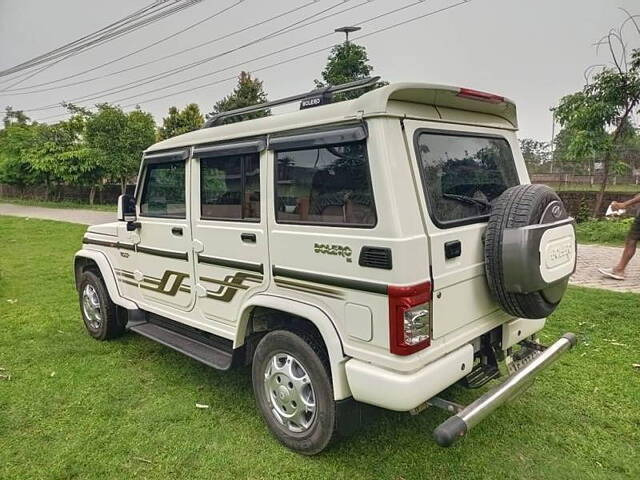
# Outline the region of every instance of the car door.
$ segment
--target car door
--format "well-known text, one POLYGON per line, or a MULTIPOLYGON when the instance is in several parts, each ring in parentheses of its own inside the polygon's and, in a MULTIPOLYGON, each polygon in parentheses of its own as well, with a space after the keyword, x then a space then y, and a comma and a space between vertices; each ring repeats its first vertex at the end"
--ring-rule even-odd
POLYGON ((138 284, 140 301, 145 304, 155 306, 163 306, 185 311, 191 310, 194 304, 192 244, 190 221, 188 185, 190 175, 188 161, 189 149, 145 155, 143 162, 141 190, 138 194, 138 226, 136 238, 135 265, 134 279, 138 284))
POLYGON ((441 124, 409 120, 404 121, 407 144, 410 148, 410 154, 417 169, 416 176, 421 184, 418 193, 427 210, 426 227, 429 238, 432 278, 434 287, 433 314, 433 338, 438 338, 499 310, 489 291, 484 272, 484 249, 483 237, 492 204, 505 189, 520 183, 519 172, 514 161, 512 142, 516 139, 509 133, 487 128, 456 125, 444 130, 441 124))
POLYGON ((268 269, 268 255, 264 198, 265 186, 265 138, 223 144, 194 147, 192 190, 196 196, 193 200, 193 229, 197 291, 196 307, 201 319, 216 329, 231 331, 237 322, 241 306, 250 295, 264 288, 268 269))

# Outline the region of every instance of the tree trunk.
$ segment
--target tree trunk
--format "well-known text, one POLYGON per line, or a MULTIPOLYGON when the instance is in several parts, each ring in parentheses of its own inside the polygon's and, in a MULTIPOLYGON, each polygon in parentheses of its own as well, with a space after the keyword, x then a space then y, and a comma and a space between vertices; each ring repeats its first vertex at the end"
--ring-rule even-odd
POLYGON ((45 185, 44 200, 47 201, 49 200, 49 196, 50 182, 48 177, 45 177, 45 185))
POLYGON ((124 178, 121 178, 121 194, 123 194, 123 196, 126 192, 126 178, 122 177, 124 178))
POLYGON ((603 161, 604 165, 604 170, 603 179, 601 184, 600 189, 597 195, 593 213, 593 217, 597 219, 600 215, 600 212, 604 197, 609 175, 609 171, 611 156, 609 149, 606 153, 603 161))
POLYGON ((94 201, 96 189, 95 185, 92 185, 90 189, 89 196, 89 203, 92 207, 94 205, 94 201))

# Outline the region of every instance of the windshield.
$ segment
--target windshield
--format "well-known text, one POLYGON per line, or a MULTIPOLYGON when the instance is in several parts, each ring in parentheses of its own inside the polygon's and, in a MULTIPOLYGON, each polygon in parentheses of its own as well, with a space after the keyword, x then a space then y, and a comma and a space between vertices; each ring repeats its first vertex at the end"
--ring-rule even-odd
POLYGON ((431 216, 436 224, 444 227, 485 220, 491 209, 492 202, 508 188, 520 184, 510 146, 504 138, 498 137, 476 136, 458 133, 454 134, 419 131, 416 138, 417 155, 426 196, 431 216))

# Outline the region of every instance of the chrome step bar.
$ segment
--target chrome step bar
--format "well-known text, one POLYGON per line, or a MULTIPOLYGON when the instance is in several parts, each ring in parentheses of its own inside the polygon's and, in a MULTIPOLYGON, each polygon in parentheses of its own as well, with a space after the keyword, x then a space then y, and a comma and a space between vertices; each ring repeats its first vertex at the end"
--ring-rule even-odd
POLYGON ((563 354, 577 344, 577 339, 574 333, 565 333, 562 337, 546 349, 536 358, 517 372, 510 376, 502 383, 496 386, 438 426, 433 432, 433 436, 437 444, 444 447, 450 446, 495 410, 515 396, 522 390, 530 385, 532 380, 541 372, 555 362, 563 354))

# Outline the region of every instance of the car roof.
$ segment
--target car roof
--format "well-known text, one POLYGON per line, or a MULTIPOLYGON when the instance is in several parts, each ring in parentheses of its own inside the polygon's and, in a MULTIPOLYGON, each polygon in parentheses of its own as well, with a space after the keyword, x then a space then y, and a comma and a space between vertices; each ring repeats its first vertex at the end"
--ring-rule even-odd
MULTIPOLYGON (((500 125, 504 128, 517 129, 517 117, 515 103, 504 97, 452 86, 415 82, 398 82, 392 83, 364 94, 355 99, 244 121, 201 129, 164 140, 149 147, 147 152, 180 148, 205 143, 211 143, 263 135, 278 132, 330 124, 337 124, 369 117, 385 115, 398 116, 397 109, 391 108, 399 102, 406 102, 436 107, 436 111, 450 109, 484 114, 486 118, 494 119, 492 123, 500 125)), ((475 124, 482 125, 486 122, 475 120, 475 124)))

